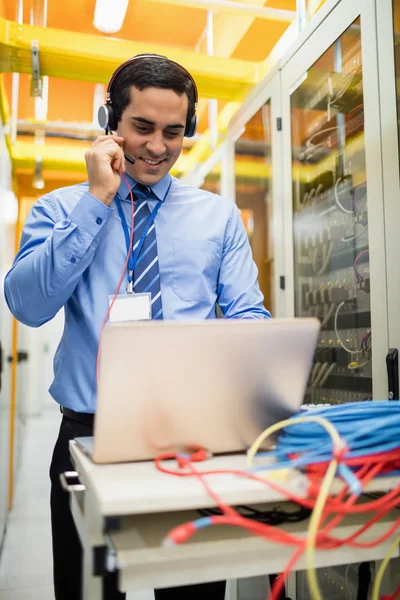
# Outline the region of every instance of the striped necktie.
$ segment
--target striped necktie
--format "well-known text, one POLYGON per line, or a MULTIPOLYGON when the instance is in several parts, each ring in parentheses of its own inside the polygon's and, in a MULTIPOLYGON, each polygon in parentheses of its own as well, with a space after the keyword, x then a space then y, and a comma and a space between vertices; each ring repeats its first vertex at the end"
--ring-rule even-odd
MULTIPOLYGON (((133 288, 135 293, 151 292, 152 319, 163 319, 161 291, 155 222, 149 229, 136 264, 133 275, 133 288)), ((138 245, 151 213, 147 200, 151 198, 159 201, 152 191, 138 183, 133 190, 134 200, 134 233, 133 248, 134 252, 138 245)))

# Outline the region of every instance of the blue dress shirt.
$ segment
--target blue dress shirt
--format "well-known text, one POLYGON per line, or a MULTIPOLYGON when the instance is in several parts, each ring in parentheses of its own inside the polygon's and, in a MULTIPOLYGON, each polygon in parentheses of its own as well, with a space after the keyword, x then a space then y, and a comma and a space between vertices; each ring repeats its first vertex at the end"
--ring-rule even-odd
MULTIPOLYGON (((54 359, 54 380, 49 391, 57 403, 79 412, 95 412, 96 402, 95 364, 101 327, 108 308, 108 297, 114 294, 124 266, 127 252, 121 221, 114 200, 107 206, 89 193, 88 182, 56 190, 40 198, 31 210, 24 227, 19 251, 5 281, 5 295, 8 306, 16 319, 29 326, 37 327, 53 318, 61 308, 65 307, 65 328, 54 359)), ((189 187, 173 177, 171 188, 156 217, 156 227, 163 312, 165 320, 199 320, 215 318, 217 302, 225 318, 270 318, 270 314, 263 306, 263 297, 257 281, 257 269, 252 259, 251 249, 237 208, 234 203, 206 191, 189 187)), ((131 205, 127 183, 123 179, 118 192, 129 227, 131 222, 131 205)), ((163 200, 171 178, 169 174, 151 188, 158 199, 163 200)), ((126 281, 121 286, 120 293, 126 293, 126 281)), ((150 211, 158 200, 149 200, 150 211)), ((129 178, 132 187, 136 183, 129 178)))

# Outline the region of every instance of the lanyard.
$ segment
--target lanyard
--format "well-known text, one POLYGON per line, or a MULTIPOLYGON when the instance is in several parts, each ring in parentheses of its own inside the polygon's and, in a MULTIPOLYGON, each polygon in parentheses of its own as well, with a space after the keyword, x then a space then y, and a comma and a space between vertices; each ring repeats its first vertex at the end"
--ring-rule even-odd
MULTIPOLYGON (((131 288, 133 273, 138 261, 139 256, 149 230, 153 224, 158 211, 160 209, 161 205, 166 199, 170 189, 172 182, 171 180, 162 202, 158 200, 156 205, 149 216, 135 251, 133 250, 133 246, 129 250, 130 240, 130 236, 128 226, 118 194, 115 197, 115 201, 117 206, 123 229, 126 242, 127 252, 129 252, 128 267, 128 289, 131 288)), ((133 206, 131 210, 135 210, 133 206)))

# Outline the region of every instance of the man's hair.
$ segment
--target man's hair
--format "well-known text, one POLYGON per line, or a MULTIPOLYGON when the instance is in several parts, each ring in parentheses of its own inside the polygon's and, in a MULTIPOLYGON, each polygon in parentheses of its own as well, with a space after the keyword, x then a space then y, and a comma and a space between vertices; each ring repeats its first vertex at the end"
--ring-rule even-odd
POLYGON ((188 98, 188 110, 186 124, 187 126, 195 113, 195 92, 193 83, 187 73, 174 62, 163 56, 159 55, 153 55, 150 57, 146 55, 138 55, 138 57, 120 71, 113 82, 110 97, 117 124, 121 119, 122 113, 131 101, 130 94, 131 87, 133 86, 140 90, 152 87, 174 90, 178 95, 186 94, 188 98))

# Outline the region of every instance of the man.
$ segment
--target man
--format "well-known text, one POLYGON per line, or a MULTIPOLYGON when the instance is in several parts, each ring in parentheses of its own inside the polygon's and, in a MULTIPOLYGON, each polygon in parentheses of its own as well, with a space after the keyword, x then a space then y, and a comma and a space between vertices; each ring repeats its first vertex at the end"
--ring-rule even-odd
MULTIPOLYGON (((184 135, 192 136, 196 128, 197 89, 191 76, 183 67, 159 55, 141 55, 129 60, 118 68, 109 82, 106 105, 99 110, 99 121, 109 135, 99 137, 86 154, 88 182, 54 191, 38 200, 27 219, 22 236, 20 250, 5 281, 5 293, 8 305, 16 318, 27 325, 37 327, 53 318, 62 307, 65 311, 65 329, 54 360, 54 381, 49 391, 62 408, 63 417, 50 468, 55 600, 80 600, 82 583, 80 545, 69 508, 69 498, 60 488, 59 473, 72 469, 67 442, 75 437, 91 435, 96 404, 96 358, 101 328, 129 255, 128 268, 120 291, 150 292, 149 308, 153 319, 215 319, 217 304, 225 318, 267 318, 271 315, 265 310, 247 237, 236 206, 231 202, 213 194, 186 186, 168 173, 181 153, 184 135), (129 229, 132 217, 131 193, 135 199, 134 236, 129 229)), ((211 600, 224 600, 225 583, 155 591, 156 600, 207 598, 211 600)), ((105 578, 105 599, 123 598, 111 576, 105 578)))

